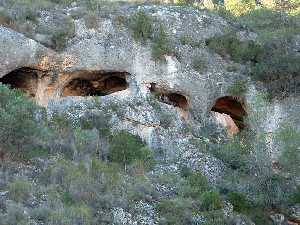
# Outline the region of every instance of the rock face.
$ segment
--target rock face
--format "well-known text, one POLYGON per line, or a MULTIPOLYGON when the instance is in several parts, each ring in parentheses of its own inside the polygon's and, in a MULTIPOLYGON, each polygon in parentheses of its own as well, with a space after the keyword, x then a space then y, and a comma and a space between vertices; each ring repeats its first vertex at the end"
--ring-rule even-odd
POLYGON ((227 129, 229 135, 232 136, 235 134, 237 134, 239 132, 239 128, 238 127, 235 123, 233 119, 228 115, 224 113, 221 113, 215 112, 213 113, 217 121, 227 129))
MULTIPOLYGON (((249 80, 251 87, 244 97, 242 108, 237 100, 229 104, 215 101, 226 97, 233 100, 227 89, 242 76, 243 66, 224 59, 207 48, 205 44, 206 39, 214 36, 223 34, 230 26, 225 20, 214 14, 189 8, 181 8, 174 6, 141 6, 124 8, 124 17, 128 18, 141 9, 164 25, 173 45, 174 55, 165 55, 163 62, 152 59, 150 44, 143 44, 133 39, 131 32, 126 25, 116 23, 117 15, 113 15, 99 20, 96 27, 88 28, 83 18, 74 19, 74 37, 69 40, 66 49, 59 53, 52 50, 35 41, 7 28, 0 27, 0 81, 22 90, 29 96, 48 109, 49 113, 53 111, 66 111, 73 109, 69 116, 76 119, 88 112, 98 112, 103 107, 117 106, 121 113, 117 114, 111 109, 112 117, 111 122, 114 130, 125 129, 142 137, 154 151, 164 150, 163 159, 173 164, 180 163, 201 171, 213 182, 222 172, 222 163, 205 152, 203 145, 211 140, 205 138, 202 129, 206 126, 210 126, 218 132, 222 132, 222 127, 227 127, 230 135, 236 134, 243 125, 237 124, 235 120, 243 121, 243 117, 247 115, 246 108, 250 111, 258 92, 249 80), (206 62, 205 71, 199 72, 193 68, 193 60, 199 58, 206 62), (184 36, 189 37, 197 46, 181 43, 180 39, 184 36), (96 106, 92 105, 95 99, 90 96, 96 96, 100 103, 96 106), (227 68, 234 64, 237 69, 233 72, 227 68), (199 146, 194 142, 199 142, 203 144, 199 146)), ((268 114, 281 118, 283 113, 284 102, 278 102, 275 107, 270 107, 268 114)), ((278 124, 277 120, 263 127, 273 130, 278 124)), ((286 113, 293 114, 299 110, 299 104, 286 113)))

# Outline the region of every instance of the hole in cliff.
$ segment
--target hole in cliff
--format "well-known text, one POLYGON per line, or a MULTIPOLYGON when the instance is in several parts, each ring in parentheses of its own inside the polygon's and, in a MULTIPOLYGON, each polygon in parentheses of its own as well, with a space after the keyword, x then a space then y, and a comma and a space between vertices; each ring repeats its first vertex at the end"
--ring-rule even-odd
POLYGON ((0 82, 4 84, 9 86, 9 87, 14 89, 18 89, 25 93, 28 96, 34 98, 36 95, 38 84, 38 70, 37 70, 30 68, 22 68, 14 70, 1 78, 0 77, 0 82))
POLYGON ((171 92, 157 88, 156 88, 154 83, 151 83, 150 91, 157 97, 159 101, 163 102, 163 103, 171 105, 175 107, 178 107, 184 110, 188 110, 189 107, 187 98, 183 95, 178 93, 172 92, 171 92))
POLYGON ((90 72, 84 71, 86 72, 75 72, 71 80, 64 88, 62 92, 62 97, 71 96, 103 96, 127 89, 128 88, 128 84, 126 80, 126 75, 129 73, 123 72, 90 72))
MULTIPOLYGON (((247 114, 243 106, 243 102, 242 104, 238 99, 231 96, 227 96, 217 99, 217 100, 211 110, 220 114, 224 115, 224 123, 228 123, 223 125, 228 125, 229 129, 231 128, 234 129, 233 127, 235 126, 240 130, 245 128, 244 119, 244 118, 247 114), (233 122, 235 124, 229 124, 233 122)), ((232 132, 235 133, 237 132, 232 132)))

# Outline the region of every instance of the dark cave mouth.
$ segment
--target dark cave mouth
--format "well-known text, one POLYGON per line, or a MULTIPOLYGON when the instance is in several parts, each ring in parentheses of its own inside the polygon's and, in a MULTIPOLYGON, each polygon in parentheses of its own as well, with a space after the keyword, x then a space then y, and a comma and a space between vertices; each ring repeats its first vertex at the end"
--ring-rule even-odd
POLYGON ((151 93, 153 93, 160 102, 176 107, 177 107, 186 111, 189 109, 189 104, 187 98, 183 95, 179 93, 170 91, 164 90, 157 88, 155 83, 151 83, 150 85, 152 86, 148 89, 150 89, 151 93))
POLYGON ((35 69, 25 67, 21 67, 23 68, 16 69, 2 77, 0 80, 1 83, 6 85, 13 89, 17 89, 21 91, 27 96, 33 98, 35 98, 37 92, 38 86, 38 80, 39 76, 38 75, 40 71, 35 69))
POLYGON ((61 97, 74 96, 103 96, 111 94, 120 91, 128 89, 128 84, 126 80, 128 73, 124 72, 95 72, 91 73, 87 72, 82 72, 74 78, 72 78, 62 90, 61 97))
POLYGON ((235 97, 231 96, 223 96, 225 97, 218 98, 215 103, 211 110, 211 111, 223 114, 225 114, 231 117, 235 124, 239 129, 240 130, 244 129, 246 126, 244 120, 244 119, 247 115, 247 112, 245 111, 244 104, 235 97))

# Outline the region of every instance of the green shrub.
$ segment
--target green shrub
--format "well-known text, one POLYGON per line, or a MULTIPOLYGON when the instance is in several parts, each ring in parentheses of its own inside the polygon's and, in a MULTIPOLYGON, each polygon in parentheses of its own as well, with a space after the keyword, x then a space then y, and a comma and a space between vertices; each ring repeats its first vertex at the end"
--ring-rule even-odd
POLYGON ((291 44, 296 34, 300 32, 299 18, 288 15, 267 9, 258 9, 260 10, 255 10, 238 18, 238 23, 257 33, 258 37, 256 42, 251 40, 245 41, 239 41, 235 33, 228 33, 222 36, 210 38, 206 42, 207 46, 222 56, 229 56, 233 60, 240 63, 251 62, 251 68, 250 75, 256 80, 263 81, 265 86, 272 97, 285 97, 297 89, 299 83, 298 78, 300 75, 300 65, 299 67, 300 57, 295 52, 290 50, 291 44))
POLYGON ((284 53, 277 50, 269 50, 269 53, 265 55, 263 59, 251 67, 251 76, 256 80, 262 81, 267 89, 271 97, 280 97, 280 98, 288 96, 291 94, 298 94, 298 90, 300 73, 300 57, 292 52, 288 53, 284 53))
POLYGON ((219 193, 215 191, 207 191, 200 195, 201 201, 201 206, 204 210, 208 211, 221 209, 223 204, 222 201, 221 197, 219 193))
POLYGON ((158 59, 159 59, 161 60, 165 58, 163 56, 167 54, 170 54, 171 52, 170 42, 167 34, 163 25, 161 24, 160 23, 159 31, 154 35, 152 47, 152 57, 157 60, 158 59))
POLYGON ((27 181, 19 179, 9 184, 9 194, 10 198, 11 198, 16 201, 19 202, 25 201, 30 198, 31 194, 32 188, 31 184, 27 181))
POLYGON ((93 12, 89 12, 88 14, 84 16, 84 21, 87 28, 92 29, 97 29, 98 27, 98 23, 97 14, 96 14, 93 12))
POLYGON ((200 224, 207 225, 228 225, 233 223, 227 223, 228 218, 225 217, 224 212, 223 210, 216 210, 212 211, 208 211, 203 213, 204 218, 205 216, 205 221, 202 223, 200 224))
POLYGON ((68 210, 70 215, 72 219, 72 224, 77 224, 90 225, 92 221, 92 212, 90 208, 86 205, 82 204, 82 205, 73 206, 68 210))
POLYGON ((256 5, 256 4, 255 0, 228 0, 224 2, 224 4, 225 8, 232 14, 236 16, 239 16, 245 14, 250 11, 254 10, 256 5))
POLYGON ((257 62, 263 52, 263 48, 258 45, 253 41, 241 41, 234 35, 236 34, 229 33, 222 36, 213 37, 207 40, 206 41, 207 46, 215 51, 222 56, 224 56, 229 55, 232 59, 233 60, 239 62, 246 62, 248 61, 257 62))
POLYGON ((126 131, 122 131, 112 137, 111 143, 109 149, 109 158, 111 162, 114 162, 122 164, 125 167, 130 164, 137 161, 143 161, 145 165, 149 163, 152 164, 153 160, 153 155, 152 151, 147 148, 141 139, 137 136, 131 134, 126 131))
POLYGON ((247 91, 246 82, 247 81, 239 80, 237 81, 233 84, 233 85, 228 88, 229 95, 230 94, 234 96, 242 96, 247 91))
POLYGON ((241 24, 251 30, 258 34, 258 39, 264 43, 269 41, 274 38, 285 37, 290 37, 300 31, 300 27, 299 22, 297 17, 288 15, 283 12, 279 12, 271 9, 263 8, 259 8, 261 9, 254 10, 243 16, 238 19, 241 24))
POLYGON ((279 162, 281 166, 283 166, 285 170, 291 173, 291 176, 298 176, 296 175, 300 173, 300 148, 299 150, 300 142, 300 134, 293 125, 287 124, 282 126, 278 129, 276 133, 275 140, 279 145, 281 154, 279 158, 279 162))
POLYGON ((233 206, 233 210, 237 212, 246 214, 250 209, 251 206, 250 205, 247 199, 243 194, 235 192, 230 192, 228 195, 228 199, 233 206))
POLYGON ((91 163, 90 170, 90 175, 94 178, 92 179, 101 180, 105 180, 107 187, 116 186, 120 179, 119 170, 120 172, 120 166, 117 164, 108 163, 95 159, 93 159, 91 163))
POLYGON ((294 204, 300 204, 300 186, 297 186, 296 190, 291 194, 289 201, 289 203, 294 204))
POLYGON ((262 208, 257 207, 253 209, 250 216, 251 220, 256 224, 271 225, 275 224, 270 220, 269 214, 262 208))
POLYGON ((275 206, 279 208, 285 207, 284 206, 288 198, 288 195, 287 190, 290 190, 291 188, 289 185, 289 180, 281 176, 282 175, 275 174, 270 171, 270 173, 269 174, 265 174, 261 173, 255 180, 251 185, 252 190, 255 195, 254 201, 256 205, 266 209, 270 209, 274 207, 275 206))
POLYGON ((52 210, 46 206, 40 206, 40 207, 32 209, 30 212, 30 214, 31 218, 35 219, 35 220, 44 222, 44 223, 48 222, 49 218, 51 214, 52 210))
POLYGON ((28 223, 28 219, 27 215, 25 215, 24 211, 24 207, 21 206, 23 205, 16 204, 10 203, 7 210, 7 214, 6 217, 4 219, 3 224, 20 225, 27 225, 28 223))
POLYGON ((171 225, 177 225, 190 224, 192 215, 192 212, 193 206, 191 201, 187 199, 183 199, 180 198, 176 199, 171 199, 169 200, 165 199, 160 201, 156 206, 157 209, 161 217, 165 218, 165 220, 162 224, 171 225))
POLYGON ((178 0, 175 2, 179 5, 192 5, 197 1, 193 0, 178 0))
POLYGON ((37 115, 41 115, 43 112, 35 103, 27 98, 20 92, 15 90, 11 90, 4 85, 0 84, 0 144, 1 150, 15 158, 27 159, 28 154, 31 154, 32 150, 38 148, 43 139, 44 139, 45 129, 43 121, 37 121, 37 115))
POLYGON ((227 143, 218 147, 213 153, 215 156, 221 160, 231 168, 234 169, 244 170, 247 166, 247 159, 250 152, 249 145, 242 139, 238 136, 237 135, 234 139, 227 143))
POLYGON ((184 193, 185 196, 189 196, 193 198, 198 198, 201 194, 209 189, 209 187, 207 179, 201 173, 197 172, 191 172, 191 173, 186 175, 185 178, 187 181, 190 188, 186 190, 188 190, 188 192, 184 193))
POLYGON ((194 40, 190 37, 186 35, 182 35, 180 38, 180 43, 183 45, 190 45, 192 47, 197 48, 201 47, 202 43, 203 42, 201 42, 194 40))
POLYGON ((192 65, 195 70, 200 73, 204 73, 207 67, 207 61, 205 59, 201 58, 197 58, 193 60, 192 65))
POLYGON ((98 8, 99 10, 100 2, 99 0, 87 0, 85 1, 84 2, 88 9, 93 11, 97 11, 98 8))
POLYGON ((267 82, 275 80, 282 78, 286 78, 290 76, 294 77, 296 76, 300 76, 300 67, 299 63, 300 61, 300 57, 291 53, 289 54, 285 54, 283 53, 279 54, 279 52, 271 52, 275 55, 270 55, 268 54, 264 59, 260 61, 252 67, 252 69, 251 73, 254 78, 260 80, 267 82))
POLYGON ((62 5, 66 6, 69 5, 73 2, 75 1, 73 0, 48 0, 51 2, 62 5))
POLYGON ((157 193, 153 186, 151 182, 146 176, 136 175, 126 182, 126 186, 125 186, 127 198, 131 201, 141 201, 141 200, 150 202, 154 199, 157 198, 157 193))
POLYGON ((11 16, 4 10, 0 10, 0 25, 2 25, 8 27, 13 23, 13 20, 11 16))
POLYGON ((78 205, 69 207, 59 208, 54 211, 51 215, 49 219, 51 225, 75 224, 87 225, 91 225, 92 219, 91 209, 87 206, 83 204, 82 205, 78 205))
POLYGON ((180 38, 180 43, 183 45, 188 45, 190 42, 190 40, 188 36, 184 35, 183 34, 180 38))
POLYGON ((147 41, 151 36, 153 31, 152 24, 153 23, 152 18, 142 11, 139 11, 131 17, 129 23, 129 27, 133 32, 133 37, 137 40, 139 40, 143 42, 144 43, 148 42, 147 41))
POLYGON ((56 50, 61 51, 66 47, 68 39, 68 34, 66 32, 62 31, 56 33, 54 33, 51 38, 51 42, 52 41, 54 46, 53 46, 56 50))

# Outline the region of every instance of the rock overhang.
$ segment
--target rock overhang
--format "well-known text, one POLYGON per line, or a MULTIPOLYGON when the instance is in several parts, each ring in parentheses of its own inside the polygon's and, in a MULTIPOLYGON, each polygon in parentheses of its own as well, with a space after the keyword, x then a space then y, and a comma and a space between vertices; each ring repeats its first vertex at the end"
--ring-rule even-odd
MULTIPOLYGON (((151 44, 143 45, 133 39, 129 30, 123 27, 119 28, 112 22, 111 18, 105 18, 99 25, 98 29, 92 31, 79 22, 75 27, 76 32, 74 38, 70 40, 65 51, 58 53, 46 48, 38 43, 23 36, 13 35, 14 31, 9 31, 10 35, 21 38, 24 43, 34 43, 28 50, 24 50, 26 54, 20 51, 21 58, 20 63, 16 64, 12 59, 9 63, 10 72, 18 68, 27 67, 46 71, 50 74, 51 78, 47 78, 43 85, 48 85, 45 92, 51 95, 55 98, 61 95, 61 91, 55 81, 63 78, 65 74, 74 74, 78 71, 124 71, 131 75, 127 80, 130 91, 128 94, 143 96, 147 96, 151 93, 144 86, 145 83, 154 82, 164 87, 169 94, 175 94, 184 96, 187 102, 183 108, 188 111, 203 115, 210 111, 209 106, 215 99, 213 98, 219 90, 215 87, 207 88, 208 84, 216 82, 225 71, 222 65, 226 63, 212 54, 204 47, 201 47, 201 51, 210 58, 208 63, 212 65, 221 65, 219 71, 211 70, 204 74, 199 74, 192 67, 188 66, 188 62, 199 50, 190 49, 189 51, 181 50, 187 47, 178 45, 176 47, 183 57, 189 60, 180 62, 175 56, 165 56, 165 62, 158 62, 153 59, 151 55, 151 44), (25 60, 23 55, 31 55, 31 61, 25 60), (195 52, 190 55, 191 51, 195 52)), ((179 7, 174 6, 170 7, 164 6, 141 6, 137 8, 132 8, 126 12, 126 16, 130 16, 139 10, 144 10, 164 24, 167 32, 173 38, 177 39, 184 34, 192 35, 198 41, 204 40, 208 37, 222 33, 226 26, 230 26, 221 17, 211 14, 206 11, 201 11, 193 9, 186 9, 182 13, 179 7), (163 11, 167 16, 163 18, 158 17, 163 11), (174 21, 169 24, 168 21, 174 21)), ((39 101, 45 106, 51 98, 48 96, 39 101)))

